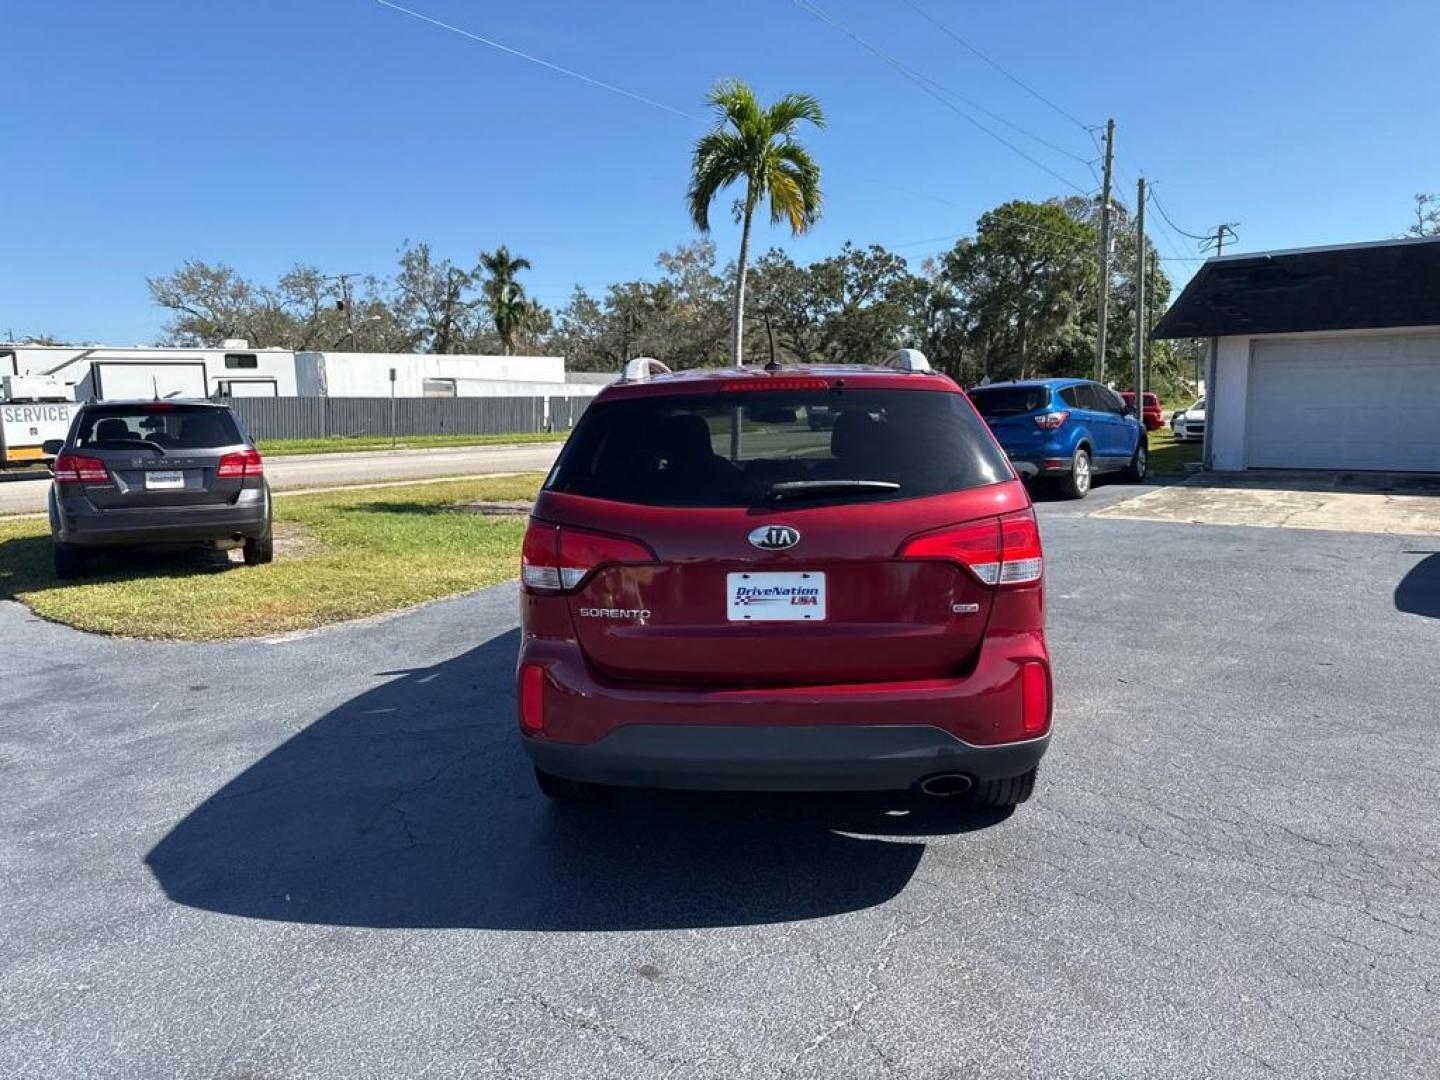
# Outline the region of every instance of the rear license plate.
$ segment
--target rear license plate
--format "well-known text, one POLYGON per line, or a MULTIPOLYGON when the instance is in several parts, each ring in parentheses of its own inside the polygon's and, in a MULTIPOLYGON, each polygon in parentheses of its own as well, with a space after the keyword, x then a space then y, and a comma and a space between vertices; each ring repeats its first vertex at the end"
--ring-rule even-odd
POLYGON ((821 572, 789 572, 727 573, 727 617, 729 621, 823 621, 826 617, 827 595, 825 574, 821 572))
POLYGON ((159 470, 145 472, 145 489, 150 490, 167 490, 182 489, 185 485, 184 472, 175 470, 159 470))

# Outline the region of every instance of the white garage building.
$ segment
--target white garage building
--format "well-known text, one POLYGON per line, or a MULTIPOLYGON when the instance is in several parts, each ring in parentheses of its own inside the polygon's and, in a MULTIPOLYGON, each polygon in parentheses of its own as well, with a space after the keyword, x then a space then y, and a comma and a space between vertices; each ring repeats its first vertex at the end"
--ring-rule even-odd
POLYGON ((1208 338, 1211 342, 1206 421, 1205 464, 1221 472, 1264 468, 1374 471, 1440 472, 1440 238, 1403 240, 1220 257, 1207 261, 1151 335, 1156 339, 1208 338))

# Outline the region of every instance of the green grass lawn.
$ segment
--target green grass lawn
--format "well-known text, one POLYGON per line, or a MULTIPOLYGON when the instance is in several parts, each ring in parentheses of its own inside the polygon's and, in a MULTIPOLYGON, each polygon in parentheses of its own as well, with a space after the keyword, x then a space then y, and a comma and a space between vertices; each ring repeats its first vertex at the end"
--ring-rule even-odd
MULTIPOLYGON (((258 441, 257 445, 264 455, 274 457, 308 454, 387 450, 393 448, 389 436, 368 436, 338 436, 320 439, 275 439, 258 441)), ((519 433, 496 435, 461 434, 397 437, 394 446, 398 449, 417 449, 555 442, 564 441, 569 432, 550 433, 519 433)))
POLYGON ((101 555, 89 579, 62 583, 53 576, 48 524, 44 518, 0 520, 0 598, 18 600, 44 618, 89 631, 147 638, 204 639, 244 637, 296 630, 394 610, 494 584, 516 576, 525 516, 494 516, 457 510, 461 504, 532 499, 543 477, 529 475, 276 498, 277 555, 274 564, 250 568, 212 553, 140 551, 101 555))
POLYGON ((1197 463, 1201 460, 1202 442, 1176 442, 1168 425, 1160 430, 1148 433, 1149 460, 1150 474, 1159 477, 1188 475, 1187 463, 1197 463))

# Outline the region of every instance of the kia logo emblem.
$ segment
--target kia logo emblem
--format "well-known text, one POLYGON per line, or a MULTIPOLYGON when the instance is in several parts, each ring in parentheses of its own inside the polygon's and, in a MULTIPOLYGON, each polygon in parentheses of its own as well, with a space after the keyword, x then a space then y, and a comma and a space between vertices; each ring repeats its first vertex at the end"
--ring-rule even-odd
POLYGON ((798 530, 788 525, 766 525, 755 529, 749 535, 748 540, 754 546, 763 550, 783 550, 792 547, 800 541, 800 534, 798 530))

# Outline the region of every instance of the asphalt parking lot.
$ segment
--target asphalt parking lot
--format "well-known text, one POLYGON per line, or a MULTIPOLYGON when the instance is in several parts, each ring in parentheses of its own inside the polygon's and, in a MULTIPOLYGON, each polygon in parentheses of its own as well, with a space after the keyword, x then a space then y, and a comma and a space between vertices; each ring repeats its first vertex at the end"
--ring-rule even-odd
POLYGON ((1010 817, 967 816, 936 800, 628 795, 599 810, 550 807, 537 795, 512 732, 511 676, 516 639, 513 585, 390 618, 272 642, 158 644, 85 637, 0 603, 0 926, 0 1075, 21 1077, 868 1077, 1256 1077, 1437 1076, 1440 1044, 1440 545, 1434 538, 1175 524, 1088 516, 1135 490, 1109 485, 1082 504, 1042 504, 1058 704, 1055 741, 1035 798, 1010 817))

